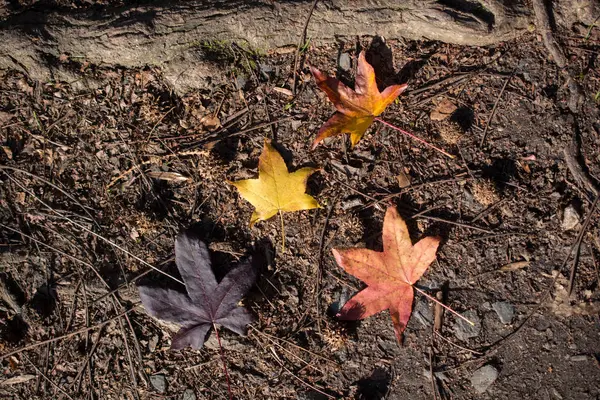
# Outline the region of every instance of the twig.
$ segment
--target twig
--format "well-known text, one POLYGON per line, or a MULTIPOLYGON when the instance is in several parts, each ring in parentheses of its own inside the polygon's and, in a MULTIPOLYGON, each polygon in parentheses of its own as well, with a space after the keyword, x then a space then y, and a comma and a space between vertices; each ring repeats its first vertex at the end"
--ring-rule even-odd
POLYGON ((338 397, 330 395, 329 394, 310 384, 299 377, 287 368, 285 366, 280 359, 275 350, 272 346, 270 349, 274 355, 276 360, 280 367, 297 380, 309 388, 314 390, 330 399, 335 399, 338 397))
POLYGON ((505 81, 503 86, 495 102, 489 117, 486 124, 480 144, 482 148, 486 140, 488 131, 496 112, 498 105, 505 90, 508 84, 516 72, 518 68, 515 68, 509 77, 505 81))
MULTIPOLYGON (((571 268, 569 281, 568 292, 569 297, 572 292, 574 284, 576 270, 577 268, 579 253, 583 237, 595 211, 600 196, 596 196, 596 198, 593 203, 588 214, 588 216, 582 227, 574 244, 575 252, 571 268)), ((573 246, 569 253, 570 255, 573 250, 573 246)))
POLYGON ((128 309, 109 319, 98 324, 88 327, 84 328, 56 337, 52 338, 28 345, 7 353, 0 355, 0 361, 12 355, 18 354, 25 351, 38 347, 45 344, 51 343, 67 338, 88 332, 88 331, 100 328, 132 311, 142 303, 135 303, 132 308, 128 309))
POLYGON ((439 332, 435 331, 434 334, 449 344, 460 349, 471 353, 477 355, 482 355, 485 354, 480 352, 464 347, 459 345, 453 342, 442 335, 439 332))
POLYGON ((600 194, 600 190, 597 183, 589 175, 580 161, 581 157, 581 149, 577 133, 575 133, 569 145, 566 146, 563 150, 565 161, 569 170, 575 179, 583 188, 588 190, 596 196, 600 194))
POLYGON ((285 234, 284 223, 283 214, 281 210, 279 210, 279 214, 281 223, 281 230, 282 248, 282 254, 286 253, 285 252, 285 234))
POLYGON ((0 165, 0 169, 11 170, 22 173, 39 180, 49 186, 59 191, 77 204, 90 218, 98 228, 100 227, 94 218, 82 204, 75 198, 67 192, 61 188, 49 181, 41 177, 24 170, 17 168, 4 165, 0 165))
POLYGON ((323 356, 306 349, 294 343, 282 338, 276 337, 267 333, 261 331, 249 324, 249 328, 250 328, 257 333, 266 337, 270 339, 276 339, 289 345, 299 350, 303 351, 324 361, 328 362, 337 366, 339 364, 323 356))
POLYGON ((441 303, 444 303, 445 297, 444 288, 436 293, 436 297, 439 301, 439 303, 435 303, 434 315, 434 331, 440 331, 442 327, 443 323, 444 314, 444 310, 443 308, 440 303, 441 303))
POLYGON ((415 290, 429 299, 440 305, 447 310, 468 323, 472 326, 475 326, 475 323, 474 323, 451 308, 442 303, 435 298, 425 292, 414 285, 411 285, 415 290))
POLYGON ((432 335, 432 346, 430 346, 429 351, 429 368, 431 383, 431 385, 434 397, 434 400, 438 399, 437 393, 436 382, 436 378, 434 374, 433 367, 433 339, 434 337, 432 335))
POLYGON ((400 132, 405 135, 443 154, 452 159, 456 157, 437 147, 418 137, 413 134, 398 127, 379 118, 375 116, 374 120, 379 122, 395 130, 400 132))
POLYGON ((431 220, 449 224, 458 226, 489 234, 492 234, 493 232, 489 230, 475 226, 459 222, 451 221, 436 217, 424 215, 422 215, 417 218, 420 218, 427 219, 431 220))
POLYGON ((306 43, 307 32, 309 23, 315 8, 319 0, 314 0, 308 14, 304 24, 303 31, 296 49, 294 60, 293 73, 292 92, 295 96, 296 92, 296 88, 297 72, 299 61, 300 48, 306 43))
POLYGON ((53 386, 69 399, 72 400, 74 399, 66 392, 62 389, 42 372, 27 356, 23 355, 23 356, 28 363, 34 368, 36 372, 53 386))
POLYGON ((201 141, 200 145, 203 145, 206 149, 206 147, 210 147, 220 140, 227 138, 233 137, 247 133, 256 130, 260 129, 289 120, 297 118, 299 116, 289 116, 280 119, 268 122, 263 123, 255 126, 235 132, 218 139, 201 141))
POLYGON ((233 396, 231 388, 231 382, 227 367, 227 364, 223 348, 216 324, 213 323, 213 327, 217 339, 220 352, 220 356, 222 361, 223 368, 226 378, 228 393, 230 400, 233 400, 233 396))

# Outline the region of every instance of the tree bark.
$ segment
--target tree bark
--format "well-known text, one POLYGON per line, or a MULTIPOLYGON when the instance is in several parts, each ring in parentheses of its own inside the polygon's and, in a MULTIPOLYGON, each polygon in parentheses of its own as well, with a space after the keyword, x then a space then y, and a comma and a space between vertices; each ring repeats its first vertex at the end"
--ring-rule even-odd
MULTIPOLYGON (((118 66, 129 67, 154 66, 163 68, 165 75, 180 92, 202 84, 193 82, 201 79, 212 69, 198 59, 197 45, 201 42, 214 39, 246 42, 252 48, 266 50, 284 46, 296 46, 303 29, 312 1, 288 1, 194 0, 185 2, 161 1, 149 5, 77 11, 69 10, 57 10, 50 12, 31 10, 6 16, 0 23, 0 69, 16 69, 27 73, 31 79, 45 80, 61 77, 55 63, 62 54, 100 66, 118 66)), ((319 2, 308 25, 308 36, 316 44, 365 35, 379 35, 389 38, 429 39, 465 45, 488 45, 514 38, 526 31, 530 18, 530 10, 517 1, 487 0, 478 2, 455 0, 325 0, 319 2)))

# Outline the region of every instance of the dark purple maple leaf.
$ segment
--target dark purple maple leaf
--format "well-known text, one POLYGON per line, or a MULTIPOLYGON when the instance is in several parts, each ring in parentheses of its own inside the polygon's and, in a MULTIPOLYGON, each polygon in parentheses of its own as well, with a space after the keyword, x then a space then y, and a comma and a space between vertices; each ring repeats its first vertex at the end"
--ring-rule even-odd
POLYGON ((171 289, 146 286, 138 286, 141 301, 149 314, 160 319, 178 324, 180 328, 172 340, 171 349, 177 350, 190 346, 195 349, 201 348, 211 327, 221 325, 242 336, 246 335, 246 325, 254 321, 254 317, 243 307, 237 306, 240 300, 255 283, 257 274, 249 259, 241 263, 230 272, 218 283, 211 267, 210 256, 204 243, 188 233, 181 233, 175 241, 175 261, 185 285, 187 294, 171 289))

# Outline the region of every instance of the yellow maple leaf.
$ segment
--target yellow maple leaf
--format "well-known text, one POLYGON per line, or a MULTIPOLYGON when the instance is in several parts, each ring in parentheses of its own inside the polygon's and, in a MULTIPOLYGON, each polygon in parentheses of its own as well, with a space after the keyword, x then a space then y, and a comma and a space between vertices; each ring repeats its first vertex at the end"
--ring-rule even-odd
POLYGON ((313 149, 324 139, 330 136, 347 133, 351 135, 352 147, 357 144, 373 121, 377 117, 407 88, 407 84, 389 86, 383 92, 379 92, 373 67, 365 60, 365 51, 359 54, 354 91, 335 78, 328 76, 312 66, 311 71, 319 88, 325 92, 338 111, 320 128, 317 136, 312 145, 313 149))
POLYGON ((256 208, 251 217, 250 226, 259 221, 268 219, 279 213, 319 208, 320 206, 314 198, 306 193, 306 184, 308 177, 319 169, 306 167, 290 173, 283 159, 277 150, 265 140, 264 148, 259 159, 259 179, 251 179, 234 182, 227 181, 237 188, 241 196, 256 208))

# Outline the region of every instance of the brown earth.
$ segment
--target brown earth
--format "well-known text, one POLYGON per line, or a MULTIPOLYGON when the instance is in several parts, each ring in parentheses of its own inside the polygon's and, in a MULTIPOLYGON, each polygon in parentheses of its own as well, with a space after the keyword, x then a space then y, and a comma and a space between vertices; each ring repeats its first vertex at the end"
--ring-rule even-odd
POLYGON ((136 280, 165 280, 141 261, 173 272, 173 242, 178 231, 193 226, 213 251, 213 265, 222 269, 251 253, 265 260, 257 285, 243 302, 258 318, 246 338, 222 331, 233 394, 239 399, 402 399, 406 398, 515 399, 600 399, 599 333, 598 218, 593 212, 594 189, 580 184, 565 161, 564 150, 576 139, 583 154, 575 159, 592 178, 600 176, 599 76, 596 61, 600 40, 598 29, 564 33, 559 38, 585 95, 580 114, 571 114, 564 78, 536 33, 489 47, 458 46, 432 41, 356 41, 309 48, 307 61, 350 82, 354 73, 343 64, 365 46, 382 86, 407 81, 410 89, 382 117, 457 155, 452 160, 376 123, 355 149, 341 136, 309 151, 316 132, 332 113, 331 105, 315 85, 303 63, 296 97, 290 97, 294 52, 259 54, 229 43, 206 42, 201 51, 216 75, 229 78, 183 96, 175 95, 157 68, 100 68, 71 58, 60 61, 81 74, 77 81, 36 83, 17 72, 4 73, 0 90, 0 131, 2 142, 0 183, 1 359, 0 395, 5 398, 193 399, 227 399, 227 387, 214 334, 202 351, 168 351, 172 332, 137 308, 120 318, 114 317, 138 304, 136 280), (418 284, 432 294, 447 284, 447 305, 477 321, 478 330, 471 332, 446 313, 440 334, 432 334, 433 304, 418 295, 402 346, 396 342, 387 312, 356 323, 342 323, 333 318, 335 308, 363 286, 336 266, 330 248, 360 246, 379 250, 383 214, 387 205, 396 205, 408 222, 414 239, 435 233, 443 237, 438 258, 418 284), (226 181, 254 177, 264 137, 274 140, 292 168, 309 165, 323 168, 309 180, 309 190, 325 208, 285 215, 287 250, 281 255, 279 221, 275 219, 247 227, 252 209, 226 181), (572 261, 562 264, 588 217, 590 222, 581 241, 572 297, 566 294, 572 261), (500 373, 484 394, 476 393, 470 381, 475 371, 489 364, 500 373), (445 98, 458 107, 447 119, 432 121, 429 115, 445 98), (93 326, 97 328, 6 357, 13 350, 93 326), (503 324, 494 308, 498 301, 514 306, 514 317, 503 324), (224 127, 209 131, 203 122, 216 115, 224 127), (159 171, 179 174, 160 179, 159 171), (90 82, 108 82, 95 88, 90 82))

